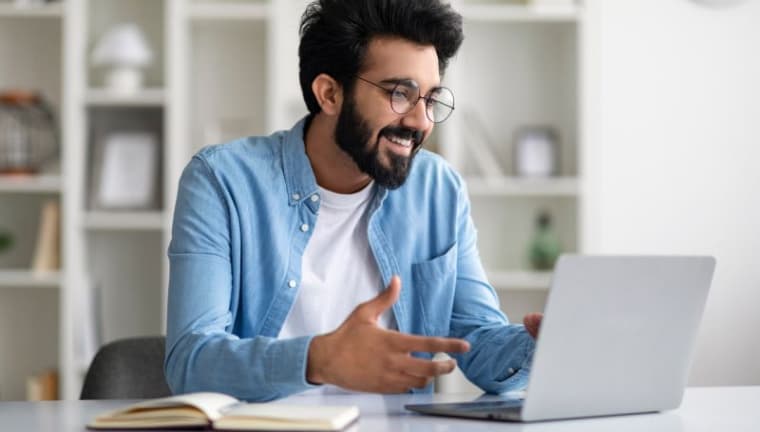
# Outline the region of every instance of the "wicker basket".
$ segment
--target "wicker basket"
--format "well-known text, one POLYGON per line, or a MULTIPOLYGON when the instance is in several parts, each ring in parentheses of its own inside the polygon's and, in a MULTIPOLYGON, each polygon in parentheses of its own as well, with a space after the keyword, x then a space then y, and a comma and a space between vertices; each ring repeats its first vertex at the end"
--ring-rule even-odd
POLYGON ((44 164, 57 156, 59 147, 54 118, 51 110, 40 95, 33 93, 21 91, 10 91, 0 93, 0 174, 32 174, 38 172, 44 164))

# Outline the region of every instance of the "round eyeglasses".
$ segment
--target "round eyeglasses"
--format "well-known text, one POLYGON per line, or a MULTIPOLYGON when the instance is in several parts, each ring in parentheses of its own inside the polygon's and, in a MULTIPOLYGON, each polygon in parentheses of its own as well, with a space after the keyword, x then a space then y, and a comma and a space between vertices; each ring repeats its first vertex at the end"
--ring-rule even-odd
POLYGON ((454 96, 452 91, 445 87, 436 87, 431 90, 425 95, 421 96, 418 84, 412 80, 391 80, 378 83, 368 80, 360 76, 355 76, 360 80, 372 85, 382 90, 388 94, 392 110, 397 114, 404 115, 410 112, 422 98, 425 102, 425 110, 427 118, 434 123, 440 123, 446 120, 450 116, 454 109, 454 96))

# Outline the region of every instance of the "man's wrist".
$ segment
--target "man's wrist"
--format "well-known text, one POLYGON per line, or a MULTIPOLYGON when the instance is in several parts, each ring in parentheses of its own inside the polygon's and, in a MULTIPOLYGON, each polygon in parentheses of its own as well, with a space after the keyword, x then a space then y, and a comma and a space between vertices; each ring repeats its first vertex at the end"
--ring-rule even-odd
POLYGON ((324 354, 327 335, 318 335, 311 339, 308 351, 306 373, 306 381, 312 384, 317 385, 326 384, 323 374, 324 354))

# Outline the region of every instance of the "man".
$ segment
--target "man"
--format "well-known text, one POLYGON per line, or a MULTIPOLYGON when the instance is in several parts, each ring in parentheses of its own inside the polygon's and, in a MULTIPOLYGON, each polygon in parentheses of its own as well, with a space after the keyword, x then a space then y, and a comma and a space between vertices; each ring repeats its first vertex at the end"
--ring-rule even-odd
MULTIPOLYGON (((438 0, 324 0, 311 3, 301 21, 300 82, 310 114, 292 129, 264 137, 252 137, 204 149, 187 165, 180 182, 169 256, 171 261, 166 369, 167 381, 174 392, 220 391, 248 400, 270 400, 311 389, 383 392, 431 391, 433 377, 451 372, 458 363, 468 378, 487 392, 499 392, 524 387, 535 343, 522 325, 511 325, 500 311, 496 294, 487 282, 476 248, 476 236, 462 179, 440 158, 419 148, 437 123, 446 119, 454 109, 453 93, 441 85, 441 74, 463 40, 461 16, 438 0), (457 360, 433 361, 432 354, 447 351, 457 360)), ((526 316, 526 323, 535 337, 541 315, 526 316)))

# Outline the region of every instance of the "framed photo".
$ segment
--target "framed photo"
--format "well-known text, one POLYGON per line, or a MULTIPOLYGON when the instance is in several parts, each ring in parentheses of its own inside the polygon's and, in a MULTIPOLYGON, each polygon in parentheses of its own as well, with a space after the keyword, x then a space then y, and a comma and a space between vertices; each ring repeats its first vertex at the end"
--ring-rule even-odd
POLYGON ((515 135, 513 164, 515 175, 521 177, 541 178, 559 175, 560 156, 559 151, 559 135, 554 128, 547 126, 526 126, 518 129, 515 135))
POLYGON ((147 132, 118 132, 105 135, 97 147, 92 194, 93 199, 92 208, 106 210, 139 210, 156 209, 158 205, 158 140, 155 134, 147 132))

